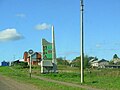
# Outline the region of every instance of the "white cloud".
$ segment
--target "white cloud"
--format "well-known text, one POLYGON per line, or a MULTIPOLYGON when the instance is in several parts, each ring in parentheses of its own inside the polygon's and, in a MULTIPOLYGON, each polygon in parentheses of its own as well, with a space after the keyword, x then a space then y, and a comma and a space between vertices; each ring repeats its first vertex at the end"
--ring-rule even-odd
POLYGON ((13 28, 11 29, 6 29, 2 31, 0 31, 0 42, 8 41, 12 41, 21 39, 23 37, 18 33, 15 31, 17 30, 13 28))
POLYGON ((35 29, 40 30, 47 30, 51 28, 51 25, 46 23, 41 23, 43 24, 39 24, 35 26, 35 29))
POLYGON ((22 13, 15 14, 17 15, 15 16, 19 17, 23 18, 27 16, 26 15, 22 13))

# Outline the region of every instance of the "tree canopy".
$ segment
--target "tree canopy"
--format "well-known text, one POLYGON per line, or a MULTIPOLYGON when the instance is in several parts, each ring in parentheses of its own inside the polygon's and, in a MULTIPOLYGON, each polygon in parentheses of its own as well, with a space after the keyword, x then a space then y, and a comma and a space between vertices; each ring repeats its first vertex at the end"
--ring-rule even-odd
MULTIPOLYGON (((76 67, 80 67, 81 65, 81 56, 77 57, 71 62, 72 67, 73 66, 76 67)), ((89 57, 86 55, 84 58, 84 68, 88 68, 90 66, 89 63, 89 57)))
POLYGON ((61 57, 57 58, 57 64, 60 65, 70 65, 68 61, 63 59, 64 58, 61 57))
POLYGON ((114 54, 113 57, 113 59, 115 59, 119 58, 117 54, 114 54))

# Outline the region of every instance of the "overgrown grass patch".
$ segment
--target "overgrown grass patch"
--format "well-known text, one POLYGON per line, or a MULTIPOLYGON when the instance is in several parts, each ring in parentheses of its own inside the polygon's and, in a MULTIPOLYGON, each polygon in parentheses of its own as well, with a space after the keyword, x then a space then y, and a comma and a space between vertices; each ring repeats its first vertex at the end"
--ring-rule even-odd
MULTIPOLYGON (((120 69, 92 69, 88 70, 85 70, 84 75, 84 79, 85 83, 82 85, 86 85, 91 87, 104 89, 107 90, 120 90, 120 69)), ((40 69, 38 68, 33 68, 32 70, 32 74, 39 76, 48 78, 53 79, 58 81, 62 81, 78 84, 80 84, 80 73, 79 71, 75 72, 73 71, 74 72, 60 72, 57 74, 52 73, 46 74, 40 74, 40 69)), ((55 87, 61 88, 63 86, 58 85, 54 83, 46 82, 41 80, 41 81, 32 80, 31 81, 27 75, 29 75, 29 69, 16 69, 18 73, 14 73, 14 71, 4 69, 6 70, 2 71, 5 73, 3 74, 9 75, 7 74, 12 75, 14 75, 11 77, 16 77, 18 80, 18 75, 19 77, 19 79, 26 79, 26 82, 31 83, 37 83, 35 84, 39 86, 39 83, 43 83, 42 82, 50 84, 51 85, 47 85, 51 87, 55 85, 54 84, 57 86, 55 87), (23 77, 25 78, 22 78, 23 77)), ((67 69, 62 67, 62 70, 66 69, 65 70, 67 71, 67 69)), ((69 71, 71 67, 67 67, 68 69, 69 71)), ((43 86, 45 85, 40 84, 43 86)), ((0 71, 1 73, 1 68, 0 71)), ((46 85, 45 87, 47 87, 46 85)), ((65 90, 64 88, 63 90, 65 90)), ((72 90, 71 88, 70 90, 72 90)))
POLYGON ((0 72, 1 74, 16 80, 22 83, 24 83, 31 84, 36 86, 41 90, 86 90, 84 89, 83 89, 75 87, 63 85, 51 82, 49 82, 37 79, 28 77, 28 74, 23 72, 25 71, 20 69, 19 70, 15 69, 17 70, 11 69, 8 67, 0 67, 0 72))
MULTIPOLYGON (((95 69, 91 70, 91 72, 85 71, 84 76, 84 81, 85 81, 84 85, 87 85, 91 87, 99 88, 107 90, 120 90, 120 84, 119 86, 120 82, 120 70, 118 69, 95 69)), ((74 73, 76 72, 72 73, 70 72, 66 72, 62 73, 64 72, 60 72, 57 74, 51 74, 53 73, 47 74, 43 74, 39 75, 41 76, 57 80, 62 81, 73 83, 80 84, 80 73, 78 72, 74 73)))
POLYGON ((62 81, 73 83, 81 84, 80 83, 80 74, 78 73, 70 73, 66 72, 68 73, 63 72, 65 73, 60 73, 56 74, 52 73, 46 74, 41 74, 39 75, 47 78, 48 78, 57 80, 62 81))

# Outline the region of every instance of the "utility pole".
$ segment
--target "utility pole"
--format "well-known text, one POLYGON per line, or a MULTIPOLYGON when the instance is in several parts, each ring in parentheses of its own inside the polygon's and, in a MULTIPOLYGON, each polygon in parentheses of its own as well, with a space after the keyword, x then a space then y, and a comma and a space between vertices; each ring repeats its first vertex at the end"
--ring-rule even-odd
POLYGON ((83 26, 83 10, 84 12, 83 8, 84 4, 83 6, 83 0, 81 0, 80 4, 81 6, 80 5, 81 9, 80 7, 81 12, 80 10, 81 14, 81 19, 80 17, 81 21, 80 25, 81 23, 80 27, 81 26, 80 28, 81 32, 81 85, 84 81, 84 72, 83 67, 84 63, 83 65, 84 61, 84 39, 83 26))

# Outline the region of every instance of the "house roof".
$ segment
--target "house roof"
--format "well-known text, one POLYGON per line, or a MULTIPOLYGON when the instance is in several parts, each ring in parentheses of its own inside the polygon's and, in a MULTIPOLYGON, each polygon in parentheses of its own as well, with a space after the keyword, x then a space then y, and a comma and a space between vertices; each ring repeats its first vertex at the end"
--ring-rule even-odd
POLYGON ((97 63, 106 62, 110 62, 104 59, 101 60, 91 60, 90 63, 97 63))
POLYGON ((88 62, 95 62, 99 60, 96 59, 92 59, 88 62))
POLYGON ((104 59, 101 60, 99 60, 98 63, 103 62, 110 62, 104 59))

